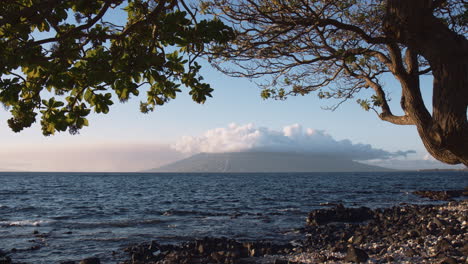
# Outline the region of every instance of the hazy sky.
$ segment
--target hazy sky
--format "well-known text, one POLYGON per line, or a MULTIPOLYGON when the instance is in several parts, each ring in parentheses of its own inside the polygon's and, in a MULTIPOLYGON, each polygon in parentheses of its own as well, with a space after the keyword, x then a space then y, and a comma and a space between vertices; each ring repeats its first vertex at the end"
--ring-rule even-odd
MULTIPOLYGON (((2 140, 2 146, 0 150, 0 170, 55 171, 137 171, 156 167, 187 156, 197 151, 224 151, 246 149, 260 147, 297 150, 297 146, 305 146, 305 151, 330 151, 348 153, 356 152, 356 160, 365 151, 379 155, 367 157, 376 165, 382 164, 389 167, 412 168, 443 167, 429 158, 413 126, 398 126, 381 121, 373 112, 366 112, 356 102, 357 98, 369 98, 371 93, 365 91, 333 112, 321 108, 337 103, 335 101, 319 100, 315 95, 300 97, 292 97, 285 101, 266 100, 260 99, 260 90, 256 84, 248 80, 224 76, 203 62, 202 74, 215 90, 212 97, 202 106, 191 101, 187 88, 176 99, 148 114, 139 113, 139 103, 143 98, 133 98, 123 105, 114 98, 114 104, 107 115, 93 113, 88 117, 90 126, 81 130, 80 134, 72 136, 66 132, 47 137, 42 136, 38 123, 20 133, 12 132, 5 121, 10 117, 8 111, 0 108, 0 136, 2 140), (288 128, 297 131, 299 126, 302 132, 290 138, 284 130, 288 128), (415 151, 406 157, 393 154, 399 151, 415 151), (242 134, 237 133, 234 129, 243 130, 242 134), (310 131, 314 132, 307 136, 310 131)), ((400 88, 391 76, 383 82, 392 99, 391 105, 395 114, 402 114, 399 108, 400 88)), ((431 102, 432 82, 429 77, 422 81, 422 91, 426 102, 431 102)))

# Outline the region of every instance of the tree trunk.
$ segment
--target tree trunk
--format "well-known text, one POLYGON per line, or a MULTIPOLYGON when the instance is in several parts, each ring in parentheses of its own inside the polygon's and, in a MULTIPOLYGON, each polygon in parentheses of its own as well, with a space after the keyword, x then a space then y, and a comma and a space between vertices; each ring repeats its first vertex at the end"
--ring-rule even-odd
MULTIPOLYGON (((457 164, 462 163, 468 166, 468 123, 467 118, 468 96, 468 41, 462 36, 452 31, 439 19, 433 16, 432 0, 387 0, 387 16, 384 23, 384 27, 388 35, 393 37, 395 41, 408 47, 425 58, 430 64, 434 78, 433 89, 433 112, 431 118, 422 117, 411 105, 419 105, 424 103, 418 101, 408 102, 407 106, 410 116, 414 119, 421 138, 428 152, 440 161, 451 164, 457 164)), ((409 84, 409 87, 403 87, 403 93, 420 93, 419 88, 409 84)))

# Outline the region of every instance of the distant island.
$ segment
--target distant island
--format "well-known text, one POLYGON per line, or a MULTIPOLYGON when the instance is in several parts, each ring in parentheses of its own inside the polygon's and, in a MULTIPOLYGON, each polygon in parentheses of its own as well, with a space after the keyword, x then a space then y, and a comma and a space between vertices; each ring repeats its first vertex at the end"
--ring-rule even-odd
POLYGON ((424 172, 444 172, 461 171, 468 171, 468 166, 467 168, 453 169, 441 169, 437 168, 433 169, 421 169, 417 171, 424 172))
POLYGON ((145 172, 222 172, 231 173, 254 172, 378 172, 393 171, 392 169, 364 164, 346 158, 320 154, 301 153, 291 152, 229 152, 227 153, 200 153, 192 156, 161 167, 148 170, 145 172))

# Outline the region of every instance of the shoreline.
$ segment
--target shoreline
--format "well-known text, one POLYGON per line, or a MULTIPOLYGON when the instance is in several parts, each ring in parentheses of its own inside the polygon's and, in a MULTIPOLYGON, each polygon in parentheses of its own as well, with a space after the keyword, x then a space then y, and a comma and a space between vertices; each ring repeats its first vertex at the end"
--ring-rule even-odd
MULTIPOLYGON (((411 204, 382 209, 356 208, 346 208, 340 205, 332 205, 333 207, 311 211, 303 227, 299 231, 302 239, 291 243, 279 245, 263 240, 247 242, 224 238, 212 238, 196 239, 176 245, 162 245, 154 241, 131 246, 118 254, 127 254, 127 259, 117 263, 130 264, 209 263, 270 263, 274 264, 301 263, 370 263, 436 263, 441 264, 468 263, 468 199, 437 204, 421 205, 411 204)), ((59 262, 63 264, 92 264, 105 263, 96 258, 82 260, 59 262)), ((23 264, 9 258, 9 253, 0 250, 0 264, 23 264)))
POLYGON ((346 208, 339 206, 334 208, 313 210, 309 215, 308 224, 302 231, 304 239, 294 244, 275 245, 265 241, 241 242, 226 238, 206 238, 176 245, 160 245, 155 241, 126 248, 130 258, 122 263, 129 264, 209 263, 270 263, 274 264, 313 263, 434 263, 446 264, 466 263, 468 252, 468 200, 450 202, 440 205, 415 205, 395 206, 391 208, 373 210, 366 208, 346 208))

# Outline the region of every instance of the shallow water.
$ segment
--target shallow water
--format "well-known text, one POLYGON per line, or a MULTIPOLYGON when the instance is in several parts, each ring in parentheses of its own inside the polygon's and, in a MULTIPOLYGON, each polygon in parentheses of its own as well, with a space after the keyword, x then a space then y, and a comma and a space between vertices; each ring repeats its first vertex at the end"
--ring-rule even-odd
POLYGON ((156 240, 163 243, 174 243, 189 240, 195 237, 214 236, 225 236, 242 240, 267 239, 279 242, 286 242, 299 237, 295 230, 304 226, 306 216, 310 210, 321 207, 320 203, 342 203, 348 206, 387 207, 404 203, 425 203, 429 201, 410 194, 413 190, 432 189, 461 189, 468 185, 468 172, 393 172, 389 173, 315 173, 213 174, 95 173, 0 173, 0 250, 9 251, 14 248, 18 251, 11 255, 13 260, 31 263, 56 263, 67 260, 77 260, 96 255, 105 263, 115 263, 122 259, 121 249, 130 244, 156 240), (41 246, 36 250, 29 250, 35 246, 41 246), (38 231, 40 235, 34 235, 33 231, 38 231), (112 250, 119 253, 112 256, 112 250))

